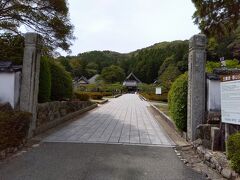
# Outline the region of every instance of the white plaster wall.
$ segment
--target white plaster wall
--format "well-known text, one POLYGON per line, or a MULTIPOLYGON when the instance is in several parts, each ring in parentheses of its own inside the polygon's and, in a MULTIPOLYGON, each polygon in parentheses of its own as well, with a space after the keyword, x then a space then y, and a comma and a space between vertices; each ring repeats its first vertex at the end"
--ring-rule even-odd
POLYGON ((16 93, 14 93, 15 89, 14 91, 15 79, 15 73, 5 73, 1 72, 0 75, 0 102, 9 102, 14 109, 15 105, 15 98, 14 94, 16 93))
POLYGON ((221 96, 220 81, 212 80, 207 80, 208 94, 207 105, 208 111, 212 110, 216 110, 220 111, 221 109, 221 96))

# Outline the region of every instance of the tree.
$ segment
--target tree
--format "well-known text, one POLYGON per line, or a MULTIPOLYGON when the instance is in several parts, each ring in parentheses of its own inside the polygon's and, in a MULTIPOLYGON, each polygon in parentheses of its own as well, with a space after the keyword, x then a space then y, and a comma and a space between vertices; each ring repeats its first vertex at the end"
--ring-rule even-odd
POLYGON ((114 65, 107 67, 102 70, 101 77, 105 82, 110 83, 122 82, 124 80, 125 76, 124 70, 121 67, 114 65))
POLYGON ((64 65, 65 70, 71 73, 72 75, 73 69, 71 66, 69 60, 70 62, 70 60, 64 57, 59 57, 58 59, 60 62, 63 67, 64 65))
POLYGON ((70 75, 63 67, 52 60, 52 61, 49 62, 51 74, 51 100, 56 101, 62 100, 69 99, 72 97, 73 90, 72 79, 70 75))
POLYGON ((207 51, 207 59, 213 61, 219 61, 220 57, 224 57, 226 59, 233 59, 235 58, 240 59, 240 25, 233 33, 225 36, 220 39, 218 39, 214 37, 209 37, 207 51))
POLYGON ((1 0, 0 5, 0 28, 5 31, 9 31, 16 34, 20 34, 19 28, 23 25, 40 34, 41 34, 46 45, 51 51, 59 47, 64 50, 68 50, 71 44, 71 40, 74 39, 73 34, 73 26, 70 22, 68 14, 67 0, 6 0, 1 0))
POLYGON ((41 104, 42 103, 50 101, 51 93, 51 73, 50 69, 49 60, 47 57, 42 57, 40 63, 40 68, 39 83, 39 87, 38 100, 41 104))
POLYGON ((195 25, 196 24, 198 24, 199 28, 206 34, 211 37, 216 37, 220 38, 226 35, 227 34, 231 34, 237 28, 239 24, 240 12, 240 5, 239 0, 227 0, 229 1, 221 0, 192 0, 196 8, 196 10, 193 16, 195 25))
POLYGON ((5 33, 0 36, 0 61, 11 61, 15 64, 21 65, 22 64, 24 48, 24 37, 20 35, 12 36, 14 35, 7 33, 5 33))

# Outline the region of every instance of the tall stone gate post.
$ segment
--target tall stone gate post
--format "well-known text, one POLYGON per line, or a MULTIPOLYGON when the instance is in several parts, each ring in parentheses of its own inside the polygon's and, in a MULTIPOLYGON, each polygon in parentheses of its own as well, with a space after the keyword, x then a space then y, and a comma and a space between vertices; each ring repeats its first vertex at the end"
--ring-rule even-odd
POLYGON ((27 33, 25 36, 25 45, 23 62, 22 77, 21 91, 20 102, 20 110, 32 113, 33 116, 32 121, 30 126, 29 135, 31 137, 36 126, 37 110, 38 99, 39 79, 40 67, 41 47, 40 49, 41 43, 41 37, 39 34, 33 33, 27 33))
POLYGON ((202 34, 198 34, 200 35, 195 35, 190 39, 189 52, 189 69, 188 73, 189 77, 188 82, 188 106, 187 133, 188 139, 192 141, 196 139, 196 129, 198 125, 203 123, 205 115, 205 74, 206 52, 206 36, 202 34))

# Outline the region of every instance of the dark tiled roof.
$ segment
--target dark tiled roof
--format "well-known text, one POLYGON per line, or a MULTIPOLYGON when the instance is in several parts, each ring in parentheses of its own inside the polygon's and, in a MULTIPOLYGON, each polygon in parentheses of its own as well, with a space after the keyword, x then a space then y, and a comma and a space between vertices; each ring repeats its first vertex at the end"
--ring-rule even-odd
POLYGON ((86 77, 82 76, 82 77, 78 79, 78 82, 83 81, 87 84, 89 84, 88 79, 86 77))
POLYGON ((97 74, 95 75, 88 80, 89 83, 92 84, 96 83, 97 79, 97 78, 101 75, 97 74))
POLYGON ((8 61, 0 61, 0 68, 10 68, 12 66, 12 62, 8 61))
POLYGON ((232 69, 218 68, 219 69, 214 69, 213 72, 214 74, 221 75, 229 75, 240 74, 240 69, 232 69))
POLYGON ((142 83, 141 82, 133 73, 130 73, 125 80, 126 81, 130 80, 134 80, 138 82, 138 83, 142 83))
POLYGON ((212 80, 220 80, 220 79, 219 75, 211 73, 207 73, 207 79, 212 80))
POLYGON ((14 64, 10 61, 0 61, 0 72, 14 72, 21 71, 22 67, 23 66, 16 65, 12 65, 14 64))

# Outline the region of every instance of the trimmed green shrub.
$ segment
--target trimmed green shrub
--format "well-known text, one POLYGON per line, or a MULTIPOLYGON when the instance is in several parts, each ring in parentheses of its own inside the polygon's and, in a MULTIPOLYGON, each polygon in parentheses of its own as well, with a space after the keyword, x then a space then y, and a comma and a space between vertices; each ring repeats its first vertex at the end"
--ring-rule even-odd
POLYGON ((72 98, 73 90, 72 78, 70 74, 61 66, 60 65, 55 63, 56 62, 50 62, 51 78, 51 86, 52 84, 51 93, 51 100, 57 100, 55 101, 68 99, 72 98))
POLYGON ((91 99, 97 100, 101 100, 103 97, 102 93, 95 92, 93 93, 87 93, 90 95, 91 99))
POLYGON ((185 74, 183 74, 176 79, 172 85, 168 95, 168 101, 169 105, 170 115, 173 119, 178 129, 182 131, 186 131, 187 127, 187 102, 188 84, 188 76, 186 72, 185 74))
POLYGON ((112 92, 102 92, 102 96, 112 96, 113 95, 112 92))
POLYGON ((74 94, 77 99, 81 101, 88 101, 90 97, 89 96, 87 93, 75 92, 74 94))
POLYGON ((39 89, 38 100, 41 104, 42 103, 50 101, 51 93, 51 74, 49 62, 47 58, 48 57, 42 57, 41 62, 40 68, 39 85, 39 89))
POLYGON ((19 146, 24 143, 25 139, 26 140, 29 128, 30 123, 31 115, 30 113, 20 112, 11 111, 7 111, 5 112, 0 112, 0 151, 9 148, 14 148, 19 146))
POLYGON ((168 94, 166 93, 160 94, 162 95, 157 95, 153 93, 140 93, 142 96, 149 100, 156 101, 160 101, 167 102, 168 100, 168 94))
POLYGON ((231 161, 231 165, 234 170, 238 173, 240 173, 240 132, 237 133, 230 136, 229 137, 229 138, 227 142, 227 156, 230 161, 231 161))
MULTIPOLYGON (((215 68, 219 68, 221 67, 221 63, 220 62, 216 62, 208 61, 206 65, 206 72, 211 73, 212 73, 215 68)), ((225 60, 226 64, 226 68, 231 68, 229 69, 234 68, 238 68, 239 70, 240 66, 239 61, 236 59, 232 59, 234 60, 225 60)))

